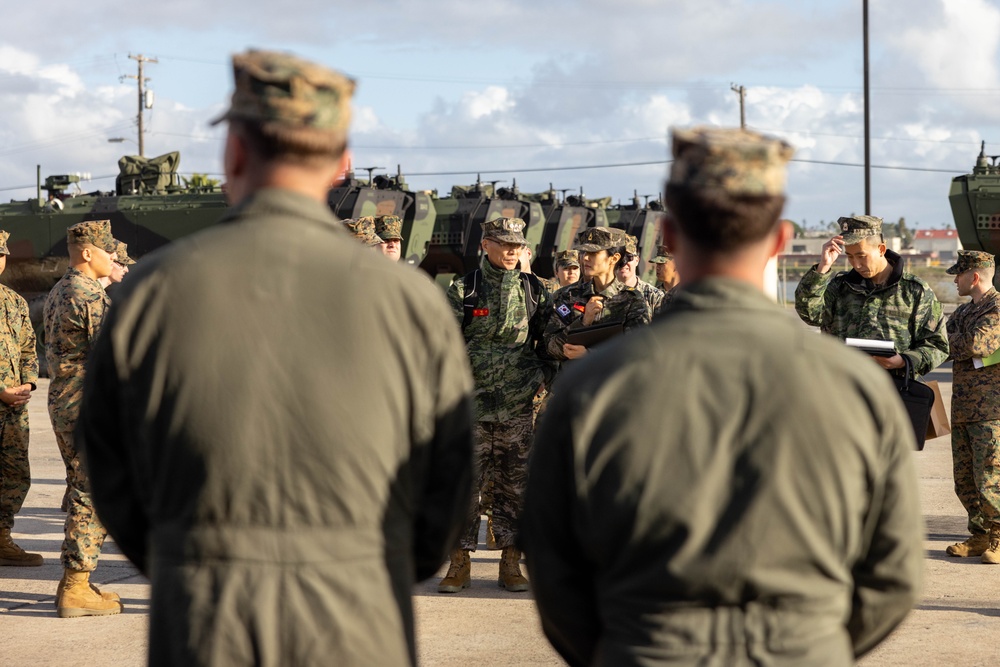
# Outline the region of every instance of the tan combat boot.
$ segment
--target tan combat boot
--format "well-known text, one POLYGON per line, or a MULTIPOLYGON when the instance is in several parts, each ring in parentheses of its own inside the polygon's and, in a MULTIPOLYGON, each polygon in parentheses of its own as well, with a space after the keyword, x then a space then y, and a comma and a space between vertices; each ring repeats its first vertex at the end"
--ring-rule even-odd
POLYGON ((529 587, 527 579, 521 573, 519 564, 521 552, 514 547, 503 547, 500 563, 498 585, 503 588, 511 592, 523 592, 528 591, 529 587))
POLYGON ((9 529, 0 529, 0 566, 40 566, 44 563, 41 555, 36 553, 27 553, 12 541, 9 529))
POLYGON ((457 549, 451 553, 451 563, 446 575, 439 583, 438 588, 438 593, 456 593, 471 586, 471 559, 469 550, 457 549))
POLYGON ((487 519, 486 534, 486 545, 488 550, 497 550, 498 548, 493 530, 493 523, 492 516, 488 515, 487 519))
POLYGON ((956 543, 947 547, 946 552, 948 555, 958 557, 971 557, 980 556, 990 547, 990 538, 988 534, 984 533, 976 533, 963 542, 956 543))
POLYGON ((66 569, 57 591, 56 607, 60 618, 68 618, 119 614, 122 608, 120 601, 106 598, 89 584, 89 572, 80 572, 66 569))
MULTIPOLYGON (((113 592, 102 591, 88 579, 88 584, 93 591, 102 597, 102 599, 110 601, 120 601, 120 595, 113 592)), ((58 605, 58 600, 61 596, 66 582, 65 576, 59 583, 57 587, 57 594, 56 599, 58 605)))
POLYGON ((987 564, 1000 564, 1000 526, 994 525, 991 529, 989 536, 989 543, 988 547, 981 555, 981 562, 987 564))

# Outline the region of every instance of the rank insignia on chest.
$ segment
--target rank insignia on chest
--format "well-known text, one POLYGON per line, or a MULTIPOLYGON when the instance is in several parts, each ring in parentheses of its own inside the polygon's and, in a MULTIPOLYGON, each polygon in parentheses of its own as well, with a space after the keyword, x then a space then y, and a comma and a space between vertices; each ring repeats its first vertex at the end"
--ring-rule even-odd
POLYGON ((573 305, 573 309, 581 313, 585 312, 585 304, 581 303, 576 303, 573 305))
POLYGON ((562 317, 566 317, 570 315, 571 309, 565 304, 561 304, 556 309, 557 313, 562 317))
POLYGON ((474 308, 473 311, 473 317, 483 317, 489 315, 489 308, 474 308))

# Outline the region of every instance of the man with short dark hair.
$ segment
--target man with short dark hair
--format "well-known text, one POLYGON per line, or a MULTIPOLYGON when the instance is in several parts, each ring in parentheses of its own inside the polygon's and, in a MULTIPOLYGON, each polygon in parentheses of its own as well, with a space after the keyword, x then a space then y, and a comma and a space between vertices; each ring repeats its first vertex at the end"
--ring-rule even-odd
POLYGON ((110 220, 81 222, 66 229, 70 268, 46 297, 44 308, 46 355, 49 372, 48 409, 56 439, 67 473, 67 515, 64 528, 65 536, 61 549, 62 578, 57 588, 56 608, 60 618, 119 614, 122 607, 118 594, 100 592, 90 581, 91 574, 96 568, 107 532, 95 510, 91 490, 91 480, 83 464, 80 442, 74 433, 81 411, 85 367, 111 302, 99 280, 111 275, 114 268, 116 242, 111 233, 110 220))
POLYGON ((915 604, 923 554, 921 518, 911 454, 912 428, 889 377, 862 355, 789 319, 764 292, 764 269, 792 234, 790 225, 779 223, 790 145, 747 131, 706 128, 672 131, 673 159, 665 200, 674 216, 663 231, 679 267, 682 289, 652 325, 616 339, 562 371, 534 441, 521 535, 545 635, 570 665, 848 665, 883 639, 915 604))
POLYGON ((947 322, 950 357, 953 361, 953 389, 951 402, 953 471, 955 492, 968 515, 969 538, 946 548, 948 555, 959 557, 980 557, 982 563, 1000 564, 1000 364, 988 364, 983 362, 1000 349, 1000 296, 994 287, 995 258, 987 252, 961 250, 955 264, 947 269, 947 274, 954 275, 958 295, 972 300, 958 307, 947 322))
POLYGON ((646 300, 651 312, 658 312, 664 299, 664 291, 641 279, 638 274, 638 264, 640 259, 637 248, 638 244, 637 238, 631 235, 626 235, 625 255, 616 266, 615 275, 625 286, 640 291, 646 300))
POLYGON ((897 354, 889 357, 873 356, 873 360, 885 369, 901 373, 909 365, 913 377, 925 375, 945 361, 949 350, 943 310, 934 292, 924 280, 905 270, 903 257, 886 247, 882 234, 882 218, 866 215, 851 215, 837 220, 842 232, 823 244, 820 261, 803 276, 795 292, 795 309, 803 321, 841 339, 852 338, 894 341, 897 354), (831 268, 842 253, 846 254, 853 270, 834 274, 831 268))
POLYGON ((354 82, 336 71, 283 53, 251 50, 233 57, 235 92, 222 120, 229 122, 223 158, 231 208, 220 224, 175 242, 148 256, 126 282, 94 351, 79 431, 85 442, 98 506, 119 547, 152 580, 149 663, 177 665, 408 665, 416 661, 411 593, 415 581, 434 575, 458 536, 471 486, 471 379, 459 330, 439 289, 427 276, 399 267, 359 246, 330 212, 326 194, 349 164, 345 148, 354 82))

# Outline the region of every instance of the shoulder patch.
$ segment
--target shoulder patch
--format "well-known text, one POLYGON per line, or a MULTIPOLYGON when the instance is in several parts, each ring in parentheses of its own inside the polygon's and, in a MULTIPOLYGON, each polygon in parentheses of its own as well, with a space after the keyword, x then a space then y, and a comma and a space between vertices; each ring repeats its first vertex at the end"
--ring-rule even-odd
POLYGON ((562 317, 565 317, 571 314, 571 309, 565 304, 561 304, 556 308, 556 312, 562 317))

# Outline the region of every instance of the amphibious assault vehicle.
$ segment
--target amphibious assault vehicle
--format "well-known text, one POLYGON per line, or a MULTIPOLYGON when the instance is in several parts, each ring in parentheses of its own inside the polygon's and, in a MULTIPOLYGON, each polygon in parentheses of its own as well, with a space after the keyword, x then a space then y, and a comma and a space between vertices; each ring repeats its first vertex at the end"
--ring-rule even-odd
POLYGON ((971 174, 955 177, 952 181, 949 194, 949 200, 960 239, 964 248, 970 250, 981 250, 994 254, 1000 253, 1000 167, 997 163, 1000 159, 1000 155, 989 156, 985 154, 985 142, 982 142, 981 150, 971 174))

